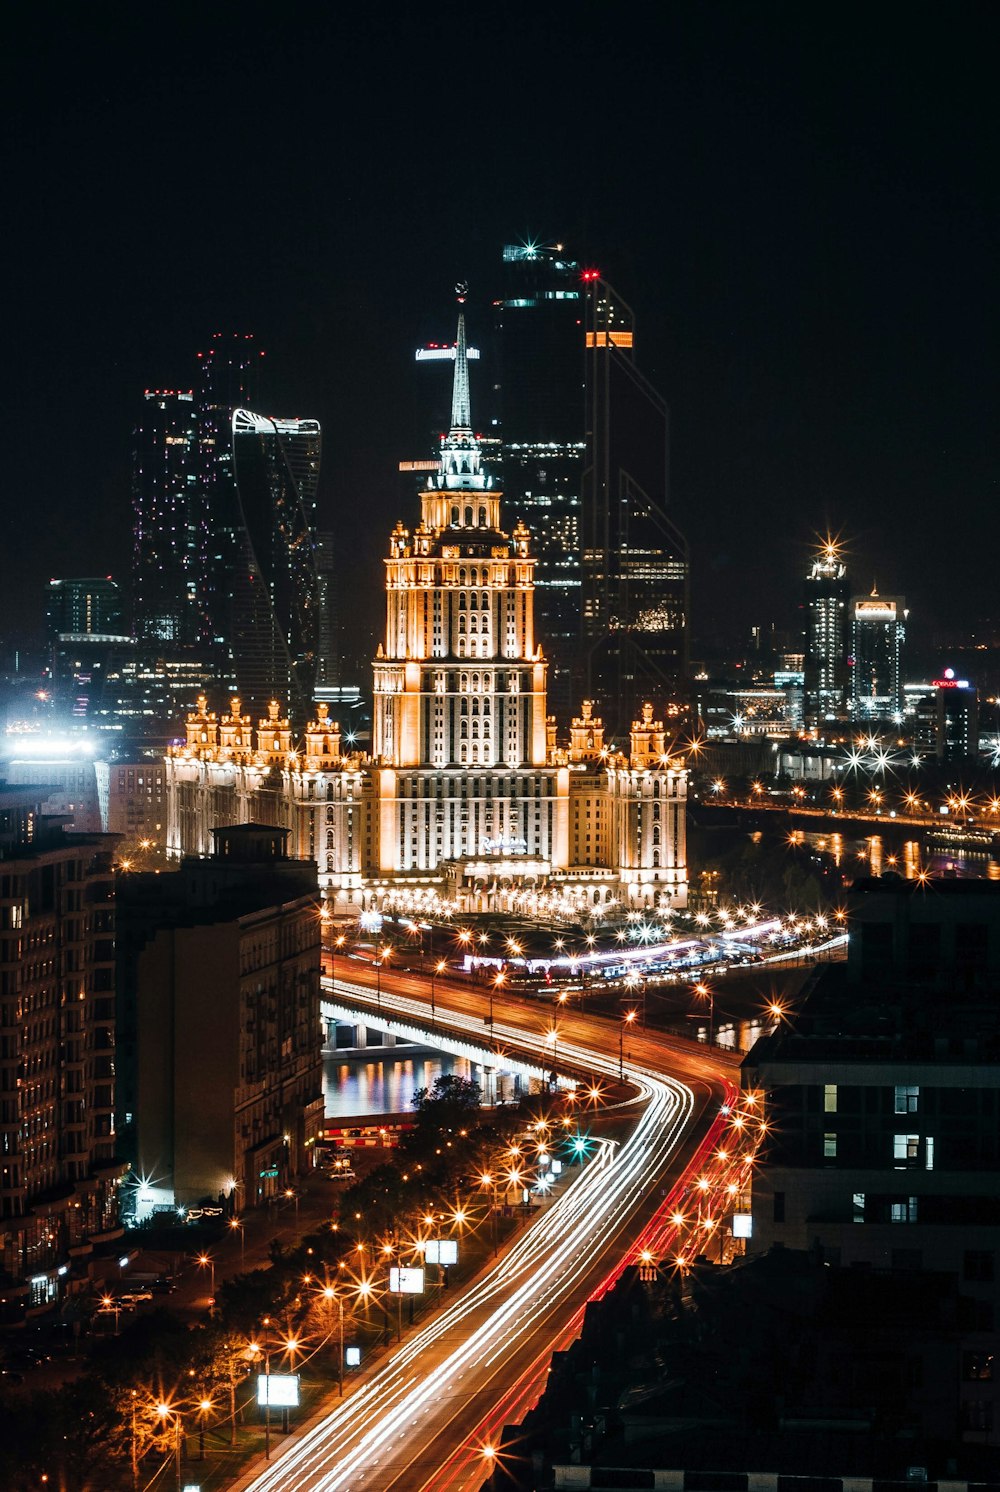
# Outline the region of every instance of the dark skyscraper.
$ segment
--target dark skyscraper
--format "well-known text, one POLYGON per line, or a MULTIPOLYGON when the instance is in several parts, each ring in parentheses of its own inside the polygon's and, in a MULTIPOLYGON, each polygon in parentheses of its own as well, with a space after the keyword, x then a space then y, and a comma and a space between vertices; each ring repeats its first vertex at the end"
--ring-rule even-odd
POLYGON ((846 696, 849 580, 837 543, 829 540, 814 559, 805 580, 804 591, 805 626, 804 689, 804 716, 807 724, 817 726, 842 714, 846 696))
POLYGON ((556 246, 527 244, 504 247, 504 297, 499 303, 503 459, 506 500, 531 529, 538 560, 536 597, 540 634, 553 661, 550 701, 562 712, 580 690, 596 699, 613 730, 627 729, 647 696, 660 702, 677 688, 686 668, 688 565, 686 541, 667 515, 669 422, 668 407, 635 366, 633 314, 595 272, 583 271, 556 246))
POLYGON ((625 731, 648 698, 660 708, 685 677, 687 658, 689 565, 687 541, 669 516, 669 413, 666 403, 639 370, 635 358, 635 321, 632 311, 597 271, 585 271, 580 279, 583 287, 587 448, 582 491, 582 626, 587 692, 597 700, 617 732, 625 731))
POLYGON ((579 677, 574 678, 573 661, 578 657, 581 625, 580 577, 581 489, 585 450, 584 350, 582 326, 582 290, 578 266, 563 255, 561 246, 509 245, 503 249, 504 293, 496 308, 500 336, 503 476, 508 509, 522 517, 532 534, 536 563, 535 619, 550 661, 549 704, 562 715, 570 714, 579 677))
POLYGON ((139 642, 157 645, 188 645, 208 640, 206 577, 208 527, 204 487, 199 477, 197 409, 192 391, 146 390, 141 416, 134 432, 133 465, 133 624, 139 642))
POLYGON ((254 719, 266 714, 269 699, 288 700, 293 724, 301 730, 309 717, 317 681, 317 660, 323 627, 321 621, 322 590, 317 562, 315 511, 321 452, 321 430, 316 420, 281 420, 236 408, 232 422, 234 470, 239 519, 229 593, 229 620, 226 634, 240 691, 254 719))
POLYGON ((317 684, 329 684, 336 666, 332 619, 331 537, 316 533, 316 496, 322 435, 317 421, 276 419, 253 412, 260 352, 251 335, 215 335, 199 359, 199 387, 191 392, 147 392, 143 418, 135 433, 134 504, 134 600, 136 637, 147 653, 195 654, 211 666, 220 683, 237 689, 253 714, 266 714, 270 698, 288 699, 296 727, 308 718, 317 684))

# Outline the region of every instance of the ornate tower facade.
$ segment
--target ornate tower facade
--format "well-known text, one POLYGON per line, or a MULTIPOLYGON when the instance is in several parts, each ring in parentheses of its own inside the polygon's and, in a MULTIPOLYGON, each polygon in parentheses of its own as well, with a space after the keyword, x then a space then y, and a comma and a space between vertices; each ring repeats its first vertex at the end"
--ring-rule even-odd
POLYGON ((519 522, 509 534, 501 528, 500 494, 484 464, 482 447, 472 428, 464 314, 460 312, 455 362, 451 429, 442 440, 438 469, 421 495, 421 520, 412 533, 399 524, 392 534, 386 563, 387 629, 375 660, 373 754, 380 776, 380 866, 384 874, 432 869, 442 860, 489 854, 507 848, 565 865, 568 846, 565 790, 559 791, 560 769, 546 766, 546 665, 534 633, 534 567, 528 530, 519 522))

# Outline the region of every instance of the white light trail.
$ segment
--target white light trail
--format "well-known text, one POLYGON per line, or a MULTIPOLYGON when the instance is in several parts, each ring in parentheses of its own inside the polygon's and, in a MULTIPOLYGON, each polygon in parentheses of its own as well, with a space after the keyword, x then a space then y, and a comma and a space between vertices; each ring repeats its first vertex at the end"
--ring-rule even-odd
MULTIPOLYGON (((695 1096, 687 1086, 629 1062, 629 1072, 646 1104, 634 1130, 621 1145, 601 1139, 573 1181, 483 1278, 400 1345, 383 1366, 248 1486, 246 1492, 331 1492, 364 1484, 372 1492, 393 1482, 406 1465, 392 1454, 395 1443, 411 1434, 421 1419, 464 1395, 472 1396, 482 1381, 474 1370, 487 1369, 502 1354, 514 1355, 521 1341, 593 1266, 596 1256, 646 1192, 650 1181, 668 1161, 691 1119, 695 1096), (456 1343, 443 1359, 437 1355, 451 1342, 456 1343)), ((598 1051, 559 1041, 564 1061, 616 1077, 618 1061, 598 1051)), ((497 1034, 527 1050, 544 1052, 547 1034, 499 1028, 497 1034)), ((426 1005, 402 996, 382 994, 383 1007, 409 1017, 426 1016, 426 1005)), ((359 990, 370 1004, 371 990, 359 990)), ((338 980, 338 992, 351 988, 338 980)))

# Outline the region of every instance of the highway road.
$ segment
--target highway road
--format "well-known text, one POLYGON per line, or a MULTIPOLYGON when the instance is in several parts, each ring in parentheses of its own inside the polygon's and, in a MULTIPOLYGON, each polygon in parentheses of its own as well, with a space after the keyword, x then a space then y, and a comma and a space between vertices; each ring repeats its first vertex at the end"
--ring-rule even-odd
MULTIPOLYGON (((620 1141, 598 1139, 588 1160, 505 1254, 401 1344, 328 1413, 285 1445, 271 1465, 241 1484, 249 1492, 473 1492, 490 1472, 488 1453, 502 1424, 520 1416, 540 1391, 551 1352, 573 1337, 584 1302, 601 1290, 652 1233, 663 1242, 682 1173, 691 1164, 701 1165, 718 1127, 720 1109, 733 1095, 736 1058, 656 1034, 629 1029, 626 1071, 634 1090, 623 1115, 635 1117, 620 1141)), ((559 1010, 559 1071, 617 1080, 619 1023, 587 1013, 559 1010)), ((495 1001, 494 1040, 551 1061, 551 1009, 505 997, 495 1001)), ((478 989, 438 980, 437 1020, 463 1034, 483 1030, 489 997, 478 989)), ((383 971, 381 1008, 410 1016, 428 1013, 428 982, 417 976, 383 971)), ((338 999, 374 1005, 371 971, 351 961, 335 981, 338 999)))

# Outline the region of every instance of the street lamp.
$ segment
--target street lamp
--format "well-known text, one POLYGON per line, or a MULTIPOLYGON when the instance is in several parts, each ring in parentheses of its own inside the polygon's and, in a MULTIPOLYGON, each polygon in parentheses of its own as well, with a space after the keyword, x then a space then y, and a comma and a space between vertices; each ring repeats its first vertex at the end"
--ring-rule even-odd
POLYGON ((241 1273, 245 1273, 245 1229, 243 1221, 237 1218, 230 1219, 229 1227, 233 1230, 239 1230, 241 1241, 241 1273))
POLYGON ((431 978, 431 1012, 432 1024, 436 1023, 435 988, 436 977, 444 971, 447 966, 446 960, 440 959, 435 965, 432 971, 431 978))
POLYGON ((173 1437, 174 1445, 173 1449, 175 1468, 176 1486, 179 1492, 181 1488, 181 1470, 182 1450, 181 1433, 182 1429, 180 1412, 172 1410, 170 1404, 160 1401, 155 1407, 155 1412, 164 1428, 172 1419, 173 1425, 173 1437))
POLYGON ((392 951, 391 947, 383 945, 380 951, 380 956, 376 962, 377 976, 377 1009, 380 1016, 381 1014, 381 973, 382 965, 389 960, 392 951))
POLYGON ((323 1298, 328 1304, 336 1299, 339 1309, 339 1345, 338 1368, 338 1387, 339 1397, 343 1396, 344 1342, 344 1307, 342 1293, 327 1285, 322 1292, 323 1298))
POLYGON ((624 1055, 623 1051, 624 1035, 625 1029, 635 1021, 636 1017, 636 1011, 632 1009, 625 1013, 620 1027, 619 1040, 619 1073, 620 1079, 624 1079, 624 1055))
POLYGON ((337 951, 342 951, 347 941, 346 934, 340 933, 333 941, 331 949, 331 980, 335 980, 335 959, 337 951))
POLYGON ((500 969, 496 975, 490 987, 489 994, 489 1013, 487 1021, 492 1035, 494 1022, 494 995, 501 992, 506 978, 505 970, 500 969))
POLYGON ((206 1253, 202 1253, 197 1258, 197 1264, 203 1268, 208 1267, 210 1270, 210 1306, 214 1308, 215 1298, 215 1270, 214 1259, 206 1253))
POLYGON ((711 1047, 714 1043, 714 990, 707 984, 701 982, 695 985, 695 993, 709 1001, 709 1024, 708 1043, 711 1047))
POLYGON ((203 1461, 205 1457, 205 1419, 213 1407, 212 1399, 203 1398, 198 1402, 199 1422, 199 1460, 203 1461))
POLYGON ((298 1230, 299 1218, 299 1207, 300 1193, 295 1189, 290 1187, 285 1189, 284 1195, 287 1200, 294 1199, 296 1230, 298 1230))

